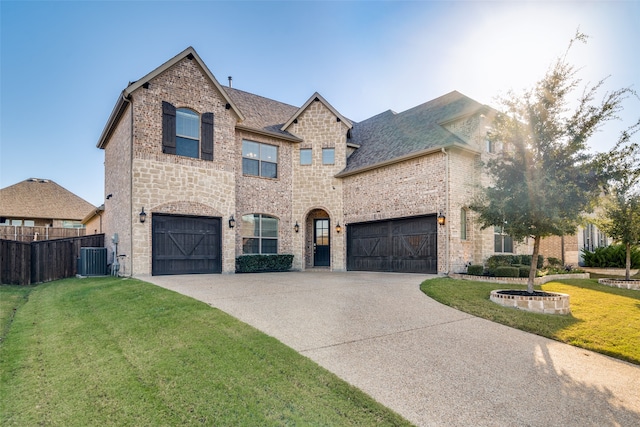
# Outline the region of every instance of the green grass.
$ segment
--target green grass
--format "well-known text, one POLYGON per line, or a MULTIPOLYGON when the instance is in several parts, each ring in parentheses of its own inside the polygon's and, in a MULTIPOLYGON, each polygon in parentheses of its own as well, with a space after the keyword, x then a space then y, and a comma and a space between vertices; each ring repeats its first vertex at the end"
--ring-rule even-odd
POLYGON ((569 294, 572 314, 568 316, 539 314, 500 306, 488 300, 492 289, 526 289, 526 286, 508 285, 443 278, 424 281, 421 286, 422 291, 439 302, 468 313, 515 328, 628 361, 640 365, 640 291, 621 289, 598 284, 595 279, 570 279, 546 283, 536 289, 569 294))
POLYGON ((358 390, 276 340, 208 305, 141 281, 117 278, 93 278, 56 281, 33 288, 0 287, 2 302, 0 318, 6 332, 0 348, 0 425, 105 426, 241 425, 269 426, 274 425, 410 425, 407 421, 358 390), (12 319, 13 306, 18 308, 12 319))

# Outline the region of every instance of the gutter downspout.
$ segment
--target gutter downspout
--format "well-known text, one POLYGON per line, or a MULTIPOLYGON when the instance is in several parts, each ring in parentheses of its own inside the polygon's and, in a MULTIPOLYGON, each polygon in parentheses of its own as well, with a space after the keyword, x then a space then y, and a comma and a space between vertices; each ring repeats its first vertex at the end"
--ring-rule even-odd
MULTIPOLYGON (((449 174, 449 156, 447 152, 444 147, 441 150, 445 157, 445 208, 446 216, 449 216, 450 212, 450 193, 449 189, 450 185, 449 174)), ((446 268, 445 274, 449 274, 450 270, 450 220, 445 222, 446 248, 445 255, 446 253, 445 270, 446 268)))
POLYGON ((133 188, 133 153, 134 131, 133 108, 133 104, 131 98, 131 94, 125 95, 125 91, 122 91, 122 97, 123 101, 129 104, 130 110, 130 130, 131 128, 130 137, 130 176, 129 180, 130 188, 130 213, 129 217, 130 221, 130 246, 129 265, 130 263, 129 272, 129 277, 133 277, 133 246, 134 242, 133 227, 133 188))

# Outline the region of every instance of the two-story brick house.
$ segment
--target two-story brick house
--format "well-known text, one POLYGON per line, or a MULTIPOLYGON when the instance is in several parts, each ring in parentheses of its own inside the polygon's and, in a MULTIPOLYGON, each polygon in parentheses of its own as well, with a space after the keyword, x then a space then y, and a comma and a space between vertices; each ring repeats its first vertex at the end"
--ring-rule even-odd
POLYGON ((494 253, 517 251, 510 239, 491 229, 481 230, 474 222, 474 214, 467 208, 482 178, 479 160, 492 154, 484 138, 493 110, 455 91, 401 113, 388 111, 358 123, 353 123, 316 92, 300 108, 221 85, 192 47, 187 49, 123 90, 96 146, 105 150, 105 193, 113 196, 105 202, 103 226, 108 236, 119 234, 118 253, 125 254, 132 274, 233 273, 237 255, 260 253, 293 253, 293 268, 299 270, 319 267, 341 270, 400 271, 439 273, 462 271, 469 262, 479 263, 494 253), (445 219, 443 226, 438 223, 438 215, 445 219))

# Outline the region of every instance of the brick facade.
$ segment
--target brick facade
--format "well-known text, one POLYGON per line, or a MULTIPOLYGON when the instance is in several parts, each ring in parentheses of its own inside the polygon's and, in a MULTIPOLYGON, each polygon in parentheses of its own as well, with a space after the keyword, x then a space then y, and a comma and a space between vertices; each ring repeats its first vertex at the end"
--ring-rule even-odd
POLYGON ((229 97, 196 56, 184 54, 148 75, 145 84, 134 84, 126 102, 119 102, 117 121, 111 118, 98 146, 105 149, 105 194, 114 194, 106 201, 103 228, 108 238, 117 232, 120 239, 118 253, 127 255, 129 275, 151 275, 152 247, 152 219, 155 213, 222 218, 222 272, 235 272, 235 257, 242 254, 244 237, 240 228, 230 229, 226 221, 233 215, 239 225, 243 215, 262 214, 278 218, 278 252, 294 254, 293 269, 300 270, 314 267, 313 225, 316 218, 327 218, 330 222, 330 269, 346 270, 346 230, 351 223, 419 216, 445 214, 447 223, 438 227, 438 272, 463 271, 469 263, 480 263, 493 253, 493 230, 481 230, 474 221, 475 216, 468 208, 477 188, 475 184, 482 178, 478 160, 483 157, 484 124, 482 115, 471 114, 441 125, 464 142, 459 146, 433 149, 342 177, 336 177, 347 165, 349 156, 358 150, 347 142, 352 124, 333 109, 322 97, 314 95, 287 124, 277 124, 283 128, 253 130, 243 123, 242 112, 231 105, 229 97), (214 114, 214 152, 213 161, 162 153, 162 104, 163 100, 179 108, 187 108, 201 115, 207 111, 214 114), (242 146, 244 140, 275 146, 278 150, 276 179, 243 175, 242 146), (311 149, 312 163, 304 166, 300 163, 300 149, 311 149), (323 164, 322 153, 327 147, 334 150, 334 164, 323 164), (461 213, 464 208, 466 215, 466 239, 461 234, 461 213), (143 206, 149 218, 142 224, 138 217, 143 206), (343 227, 341 233, 336 230, 338 223, 343 227))

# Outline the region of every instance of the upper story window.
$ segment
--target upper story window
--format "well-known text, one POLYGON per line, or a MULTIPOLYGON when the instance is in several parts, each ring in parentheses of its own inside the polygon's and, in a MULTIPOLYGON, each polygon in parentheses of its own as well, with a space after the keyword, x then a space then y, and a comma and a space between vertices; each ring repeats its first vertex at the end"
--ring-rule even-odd
POLYGON ((278 248, 278 219, 269 215, 257 214, 242 215, 241 231, 243 254, 277 254, 278 248))
POLYGON ((300 149, 300 164, 303 165, 311 165, 312 163, 312 149, 300 149))
POLYGON ((269 145, 251 141, 243 140, 242 151, 242 169, 244 175, 249 175, 270 178, 277 178, 278 150, 278 146, 269 145))
POLYGON ((513 253, 513 238, 505 234, 502 227, 496 226, 494 229, 494 252, 499 253, 513 253))
POLYGON ((323 164, 328 165, 336 164, 335 163, 335 149, 333 148, 323 148, 322 151, 322 160, 323 164))
POLYGON ((178 109, 176 112, 176 154, 189 157, 199 158, 200 122, 200 118, 198 114, 188 109, 178 109))
POLYGON ((213 155, 214 117, 213 113, 204 113, 200 116, 197 112, 189 109, 183 108, 178 109, 173 105, 163 100, 162 105, 163 116, 162 121, 163 132, 162 137, 162 147, 163 153, 172 154, 195 158, 199 158, 203 160, 213 160, 213 155))

